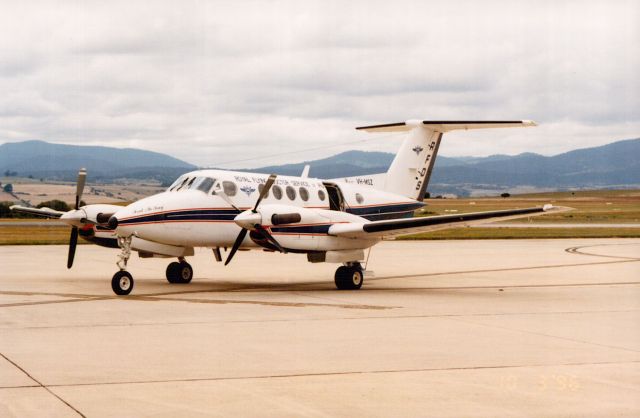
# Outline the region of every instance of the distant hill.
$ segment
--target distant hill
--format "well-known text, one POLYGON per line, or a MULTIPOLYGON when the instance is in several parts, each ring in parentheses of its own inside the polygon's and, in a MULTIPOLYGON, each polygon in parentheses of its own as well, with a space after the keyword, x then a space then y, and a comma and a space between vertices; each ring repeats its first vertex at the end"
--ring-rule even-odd
POLYGON ((526 185, 544 188, 597 187, 640 185, 640 138, 616 142, 598 147, 580 149, 549 157, 531 153, 527 153, 500 159, 489 157, 461 165, 438 167, 437 159, 432 180, 433 184, 450 184, 499 185, 505 187, 522 186, 526 185))
MULTIPOLYGON (((333 156, 322 159, 291 164, 275 166, 269 166, 252 169, 239 169, 239 171, 252 171, 266 173, 274 173, 282 175, 290 175, 295 176, 300 175, 305 165, 310 164, 310 176, 320 178, 336 178, 379 173, 386 172, 392 161, 395 155, 391 153, 379 152, 355 151, 348 151, 333 156)), ((437 163, 442 166, 453 166, 462 164, 463 162, 457 159, 443 156, 438 156, 437 163)))
POLYGON ((75 179, 79 167, 87 167, 91 180, 111 180, 121 178, 132 178, 157 179, 162 181, 166 178, 173 181, 178 175, 197 167, 188 163, 161 153, 129 148, 117 148, 98 146, 87 146, 55 144, 37 140, 8 143, 0 145, 0 174, 9 171, 16 172, 21 176, 31 176, 38 178, 69 180, 75 179))
MULTIPOLYGON (((640 139, 631 139, 616 142, 603 146, 576 150, 549 157, 531 153, 525 153, 514 156, 502 155, 494 155, 486 157, 468 157, 450 158, 442 156, 437 157, 432 179, 428 188, 433 193, 454 193, 465 196, 476 190, 510 190, 525 186, 545 189, 578 188, 627 187, 640 185, 640 139)), ((306 163, 311 165, 310 176, 322 178, 336 178, 385 172, 393 159, 394 154, 377 152, 349 151, 327 158, 295 164, 257 168, 252 171, 290 175, 299 175, 306 163)))
MULTIPOLYGON (((620 141, 603 146, 576 150, 549 157, 531 153, 525 153, 513 156, 505 155, 494 155, 487 157, 455 157, 438 156, 432 178, 428 190, 433 194, 453 193, 461 195, 502 190, 516 191, 528 188, 553 190, 573 188, 640 187, 640 138, 620 141)), ((27 141, 0 145, 0 175, 8 170, 16 172, 21 176, 31 175, 36 178, 74 180, 79 167, 88 167, 90 181, 111 181, 122 179, 158 180, 168 184, 185 171, 196 169, 194 165, 163 154, 135 149, 124 149, 105 147, 53 144, 42 141, 27 141)), ((392 153, 356 151, 348 151, 331 157, 312 161, 276 166, 269 166, 248 170, 238 170, 287 175, 299 175, 306 164, 311 164, 310 176, 320 178, 337 178, 386 172, 394 157, 392 153)))

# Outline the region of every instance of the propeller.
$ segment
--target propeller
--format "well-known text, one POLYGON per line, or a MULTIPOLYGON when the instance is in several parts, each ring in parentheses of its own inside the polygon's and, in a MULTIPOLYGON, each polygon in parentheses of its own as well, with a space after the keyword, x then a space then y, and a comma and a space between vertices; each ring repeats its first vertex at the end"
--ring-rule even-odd
MULTIPOLYGON (((70 269, 73 264, 79 234, 78 227, 74 225, 72 228, 69 243, 69 247, 67 264, 67 268, 70 269)), ((74 209, 77 210, 79 207, 81 198, 84 188, 86 180, 86 169, 81 168, 78 174, 77 181, 76 196, 75 201, 75 205, 74 209)))
POLYGON ((264 186, 253 208, 249 211, 243 212, 234 219, 242 228, 236 239, 226 260, 225 265, 229 264, 235 254, 245 238, 249 230, 253 230, 276 247, 280 252, 284 252, 284 249, 267 230, 259 223, 262 222, 262 218, 258 213, 257 209, 262 200, 269 192, 277 177, 275 174, 271 174, 264 186))

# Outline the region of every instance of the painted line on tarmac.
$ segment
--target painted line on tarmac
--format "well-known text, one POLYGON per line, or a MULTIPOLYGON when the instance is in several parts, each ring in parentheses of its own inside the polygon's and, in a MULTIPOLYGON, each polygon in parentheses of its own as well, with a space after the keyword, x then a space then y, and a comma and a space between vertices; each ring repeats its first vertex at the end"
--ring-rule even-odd
POLYGON ((577 254, 581 255, 601 257, 621 259, 630 260, 640 260, 640 258, 623 256, 608 255, 586 252, 581 250, 587 248, 591 248, 609 246, 619 246, 634 245, 638 246, 638 243, 625 243, 623 244, 601 244, 581 246, 571 247, 565 249, 566 252, 573 254, 577 254))

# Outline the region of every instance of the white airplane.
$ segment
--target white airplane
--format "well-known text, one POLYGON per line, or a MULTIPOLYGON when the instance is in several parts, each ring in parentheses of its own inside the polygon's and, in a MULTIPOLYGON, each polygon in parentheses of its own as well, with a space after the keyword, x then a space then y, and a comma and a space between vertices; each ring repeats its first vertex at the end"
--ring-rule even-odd
POLYGON ((533 121, 430 121, 413 120, 405 122, 361 127, 355 129, 371 132, 408 132, 387 173, 328 180, 307 177, 308 166, 300 177, 268 175, 220 170, 199 170, 183 174, 164 192, 145 198, 126 206, 95 204, 78 207, 86 179, 86 171, 81 170, 78 177, 75 209, 68 212, 13 206, 13 210, 58 219, 72 226, 67 267, 72 267, 78 236, 102 246, 121 248, 117 263, 119 269, 112 278, 112 289, 118 295, 127 295, 133 290, 134 278, 125 268, 133 250, 141 257, 157 257, 178 258, 167 266, 166 277, 170 283, 190 283, 194 271, 185 258, 194 255, 194 247, 210 247, 217 262, 222 262, 221 249, 231 248, 224 264, 228 264, 239 249, 306 254, 309 262, 342 263, 335 273, 335 284, 338 289, 360 289, 364 278, 361 262, 365 259, 365 251, 385 238, 401 235, 489 221, 499 218, 513 218, 540 214, 551 209, 552 205, 509 210, 422 217, 413 217, 415 211, 425 205, 422 200, 429 181, 443 133, 458 129, 471 129, 536 126, 533 121))

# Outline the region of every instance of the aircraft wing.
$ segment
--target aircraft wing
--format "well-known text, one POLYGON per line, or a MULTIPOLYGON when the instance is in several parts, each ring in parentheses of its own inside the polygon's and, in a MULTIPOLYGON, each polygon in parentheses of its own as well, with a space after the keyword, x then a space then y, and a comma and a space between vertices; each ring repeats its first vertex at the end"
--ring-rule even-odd
POLYGON ((58 211, 46 207, 42 208, 36 208, 28 207, 17 205, 10 206, 10 210, 20 213, 24 213, 49 218, 59 218, 66 212, 58 211))
POLYGON ((363 223, 334 224, 328 231, 329 235, 353 238, 385 238, 403 235, 419 233, 470 225, 486 223, 496 220, 506 220, 539 215, 551 211, 559 211, 569 209, 546 205, 541 207, 481 212, 447 215, 376 221, 363 223))

